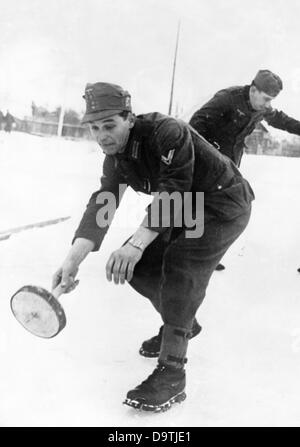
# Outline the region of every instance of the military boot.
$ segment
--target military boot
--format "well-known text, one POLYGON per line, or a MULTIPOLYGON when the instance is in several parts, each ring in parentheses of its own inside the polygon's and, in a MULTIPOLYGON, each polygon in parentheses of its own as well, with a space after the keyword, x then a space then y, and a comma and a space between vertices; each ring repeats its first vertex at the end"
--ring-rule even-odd
POLYGON ((168 410, 172 404, 182 402, 186 397, 185 389, 186 381, 184 366, 186 362, 186 354, 190 331, 182 328, 165 324, 163 328, 162 335, 161 350, 157 366, 149 377, 134 389, 128 392, 124 404, 134 408, 146 411, 159 412, 168 410))
MULTIPOLYGON (((139 351, 140 355, 150 358, 154 358, 159 356, 161 345, 163 326, 161 326, 159 330, 159 333, 151 338, 143 342, 141 347, 139 351)), ((199 324, 195 318, 193 324, 190 334, 190 339, 193 338, 199 334, 202 329, 202 328, 199 324)))

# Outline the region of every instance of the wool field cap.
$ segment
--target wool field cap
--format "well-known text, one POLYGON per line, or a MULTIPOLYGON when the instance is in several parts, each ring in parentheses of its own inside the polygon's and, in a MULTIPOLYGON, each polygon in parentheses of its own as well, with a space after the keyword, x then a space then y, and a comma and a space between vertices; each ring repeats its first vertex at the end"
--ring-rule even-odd
POLYGON ((260 90, 269 95, 274 97, 278 95, 282 89, 283 88, 283 84, 281 78, 277 75, 268 70, 260 70, 257 74, 253 81, 254 85, 260 90))
POLYGON ((98 82, 93 84, 89 83, 86 85, 85 92, 83 97, 86 101, 86 111, 82 121, 83 124, 108 117, 122 112, 123 111, 127 111, 131 112, 131 98, 130 94, 118 85, 102 82, 98 82))

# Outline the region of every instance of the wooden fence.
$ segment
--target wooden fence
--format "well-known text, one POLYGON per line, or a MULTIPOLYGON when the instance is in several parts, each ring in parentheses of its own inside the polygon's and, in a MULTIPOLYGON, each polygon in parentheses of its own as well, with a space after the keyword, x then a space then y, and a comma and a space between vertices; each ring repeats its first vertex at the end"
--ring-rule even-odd
MULTIPOLYGON (((37 135, 50 136, 56 136, 58 132, 58 122, 51 122, 39 120, 33 120, 32 118, 16 119, 16 130, 28 133, 37 135)), ((78 139, 92 139, 88 128, 78 125, 64 124, 62 130, 62 136, 67 138, 78 139)))

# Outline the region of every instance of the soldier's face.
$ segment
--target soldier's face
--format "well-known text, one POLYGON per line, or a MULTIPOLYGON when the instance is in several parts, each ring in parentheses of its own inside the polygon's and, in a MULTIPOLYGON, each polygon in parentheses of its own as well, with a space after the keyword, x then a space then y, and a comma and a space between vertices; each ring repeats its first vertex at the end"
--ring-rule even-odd
POLYGON ((131 113, 126 119, 118 115, 114 115, 110 117, 99 120, 94 121, 91 123, 89 125, 92 135, 101 147, 103 151, 106 155, 114 155, 124 150, 128 140, 130 129, 133 127, 134 123, 131 113))
POLYGON ((259 90, 254 86, 252 86, 250 90, 250 101, 253 108, 255 110, 259 111, 263 110, 267 110, 271 108, 271 101, 275 98, 259 90))

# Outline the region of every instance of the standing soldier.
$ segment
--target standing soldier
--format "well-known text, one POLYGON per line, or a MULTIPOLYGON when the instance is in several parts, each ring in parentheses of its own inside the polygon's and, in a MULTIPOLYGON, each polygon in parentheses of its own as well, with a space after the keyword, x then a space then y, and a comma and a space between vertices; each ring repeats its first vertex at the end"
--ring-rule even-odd
MULTIPOLYGON (((74 279, 81 263, 90 252, 99 250, 108 227, 102 216, 110 214, 110 223, 114 215, 107 208, 108 197, 114 197, 114 208, 119 205, 123 191, 120 185, 131 186, 134 190, 146 193, 156 192, 143 221, 131 238, 121 247, 112 252, 106 266, 106 278, 116 284, 127 282, 138 292, 149 299, 162 318, 163 326, 158 337, 154 337, 159 346, 154 346, 155 353, 145 342, 140 352, 145 356, 145 349, 159 358, 157 366, 151 375, 137 387, 128 392, 124 403, 132 407, 155 412, 167 409, 175 402, 181 402, 185 397, 185 365, 189 339, 201 330, 194 316, 204 297, 209 280, 217 264, 228 248, 244 230, 249 220, 253 195, 251 188, 231 160, 223 156, 184 122, 158 113, 150 113, 135 117, 132 112, 129 93, 117 85, 99 82, 94 84, 87 84, 85 92, 86 110, 83 123, 88 123, 93 134, 106 156, 104 162, 100 189, 92 195, 74 237, 72 246, 65 260, 53 276, 53 289, 60 283, 66 293, 74 288, 74 279), (186 197, 193 199, 189 201, 188 217, 197 216, 199 210, 197 196, 200 191, 204 193, 203 231, 196 235, 186 231, 192 225, 178 225, 176 206, 158 206, 161 199, 160 194, 170 195, 177 194, 177 199, 183 197, 178 214, 184 213, 186 197)), ((197 218, 193 223, 197 228, 197 218)))
POLYGON ((260 70, 250 85, 226 88, 216 93, 214 97, 193 114, 190 123, 202 136, 219 150, 223 154, 229 157, 239 167, 244 150, 246 137, 251 134, 255 127, 260 121, 264 120, 270 125, 277 128, 300 136, 300 122, 271 107, 271 101, 275 99, 282 89, 283 85, 280 77, 268 70, 260 70))
MULTIPOLYGON (((271 101, 277 97, 283 87, 282 81, 279 76, 268 70, 259 70, 251 85, 230 87, 217 92, 212 99, 211 99, 192 115, 190 123, 204 138, 218 149, 223 154, 227 156, 239 167, 245 146, 245 138, 250 135, 258 123, 264 120, 270 125, 277 128, 300 136, 300 122, 271 107, 271 101)), ((225 268, 222 264, 219 264, 216 269, 221 271, 225 268)))

